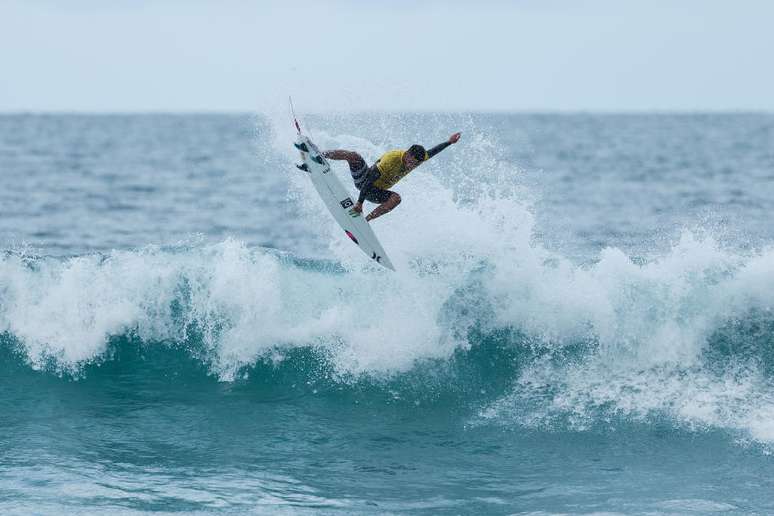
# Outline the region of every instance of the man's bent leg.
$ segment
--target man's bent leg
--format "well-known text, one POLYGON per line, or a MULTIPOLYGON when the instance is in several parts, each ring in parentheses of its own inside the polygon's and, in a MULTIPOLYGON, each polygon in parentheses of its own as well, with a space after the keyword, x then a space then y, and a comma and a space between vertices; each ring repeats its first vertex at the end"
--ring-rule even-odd
POLYGON ((389 198, 384 202, 378 206, 366 217, 366 221, 370 221, 383 215, 389 212, 401 203, 401 198, 398 193, 392 192, 389 198))

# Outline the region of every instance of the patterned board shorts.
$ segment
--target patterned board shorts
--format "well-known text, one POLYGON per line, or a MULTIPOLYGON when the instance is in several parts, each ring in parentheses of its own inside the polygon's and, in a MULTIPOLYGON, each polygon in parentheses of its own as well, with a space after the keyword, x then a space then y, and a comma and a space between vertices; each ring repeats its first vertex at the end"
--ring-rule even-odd
MULTIPOLYGON (((356 187, 360 190, 362 185, 370 174, 376 174, 377 180, 379 172, 375 166, 369 167, 363 159, 350 163, 350 170, 356 187)), ((366 195, 365 199, 372 203, 381 204, 387 201, 394 192, 387 190, 381 189, 373 185, 366 195)))

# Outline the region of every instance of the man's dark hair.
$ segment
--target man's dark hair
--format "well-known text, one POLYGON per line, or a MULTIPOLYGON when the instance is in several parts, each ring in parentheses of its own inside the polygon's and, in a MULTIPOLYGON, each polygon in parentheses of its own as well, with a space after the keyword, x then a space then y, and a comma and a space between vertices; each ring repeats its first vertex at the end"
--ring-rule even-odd
POLYGON ((417 144, 415 144, 408 148, 407 152, 412 156, 418 161, 424 161, 426 156, 426 151, 424 147, 417 144))

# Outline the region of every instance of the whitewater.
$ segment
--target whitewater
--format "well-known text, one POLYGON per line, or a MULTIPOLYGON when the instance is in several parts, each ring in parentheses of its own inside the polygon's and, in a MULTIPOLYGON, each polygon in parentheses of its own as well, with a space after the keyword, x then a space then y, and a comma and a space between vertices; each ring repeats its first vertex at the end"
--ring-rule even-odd
POLYGON ((295 170, 291 125, 278 113, 255 116, 28 116, 0 116, 2 162, 0 289, 1 414, 0 507, 4 513, 114 512, 307 512, 676 513, 758 513, 771 511, 774 433, 774 232, 771 227, 774 118, 768 115, 341 115, 305 117, 319 147, 355 149, 372 162, 388 149, 417 142, 432 146, 459 128, 464 138, 397 185, 404 203, 372 224, 397 269, 394 273, 368 262, 324 210, 306 177, 295 170))

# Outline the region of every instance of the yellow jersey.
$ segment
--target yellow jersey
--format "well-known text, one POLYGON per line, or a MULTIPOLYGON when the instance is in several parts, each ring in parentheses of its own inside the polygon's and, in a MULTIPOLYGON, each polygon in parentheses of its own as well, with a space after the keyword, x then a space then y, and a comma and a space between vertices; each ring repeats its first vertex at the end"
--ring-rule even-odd
POLYGON ((378 188, 386 190, 390 188, 409 173, 408 172, 403 162, 403 157, 406 151, 404 150, 393 150, 386 153, 375 163, 380 173, 380 177, 372 184, 378 188))

